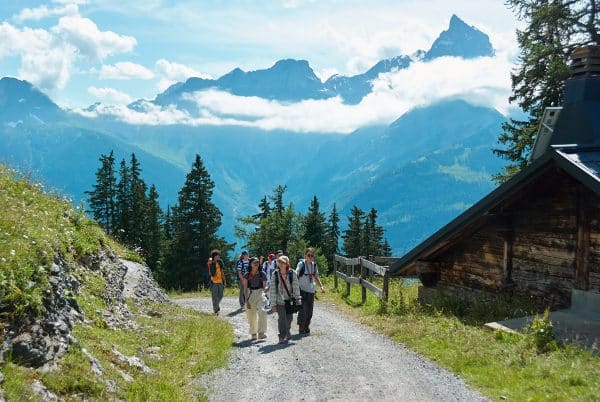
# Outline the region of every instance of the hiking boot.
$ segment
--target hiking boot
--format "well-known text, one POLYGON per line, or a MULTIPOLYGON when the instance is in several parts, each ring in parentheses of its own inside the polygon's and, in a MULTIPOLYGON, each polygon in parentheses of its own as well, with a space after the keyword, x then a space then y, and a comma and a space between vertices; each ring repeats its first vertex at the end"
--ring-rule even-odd
POLYGON ((285 339, 286 341, 290 339, 291 338, 291 334, 289 331, 285 337, 285 339))
POLYGON ((266 339, 267 337, 268 336, 264 333, 259 333, 259 334, 258 338, 261 339, 266 339))
POLYGON ((285 337, 281 337, 280 335, 279 340, 279 344, 283 344, 287 342, 286 338, 285 337))
POLYGON ((257 334, 252 334, 251 337, 252 340, 257 340, 258 338, 257 334))
POLYGON ((299 325, 299 334, 305 334, 306 332, 306 327, 303 325, 299 325))

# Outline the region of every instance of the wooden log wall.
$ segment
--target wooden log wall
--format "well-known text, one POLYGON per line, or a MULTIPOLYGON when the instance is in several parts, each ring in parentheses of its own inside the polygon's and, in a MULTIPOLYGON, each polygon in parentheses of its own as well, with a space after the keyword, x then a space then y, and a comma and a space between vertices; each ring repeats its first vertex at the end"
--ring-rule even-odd
POLYGON ((569 306, 571 290, 575 288, 600 292, 600 197, 559 169, 550 169, 532 184, 490 212, 486 223, 472 234, 434 258, 440 268, 440 284, 461 286, 495 293, 514 286, 553 308, 569 306))

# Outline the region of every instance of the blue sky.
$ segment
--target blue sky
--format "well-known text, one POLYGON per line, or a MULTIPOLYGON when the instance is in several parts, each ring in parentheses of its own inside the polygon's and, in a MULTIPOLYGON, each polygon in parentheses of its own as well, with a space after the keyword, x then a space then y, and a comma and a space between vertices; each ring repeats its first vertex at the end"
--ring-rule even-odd
POLYGON ((514 32, 518 23, 501 0, 462 0, 454 1, 378 0, 364 1, 346 0, 219 1, 131 0, 72 0, 24 1, 0 0, 0 75, 18 77, 33 82, 63 107, 82 108, 98 101, 118 104, 141 98, 151 99, 169 85, 192 76, 219 77, 237 66, 247 71, 268 67, 281 58, 305 59, 323 80, 334 73, 349 74, 361 73, 381 59, 428 48, 440 32, 447 28, 452 13, 487 33, 502 59, 502 63, 487 63, 502 82, 492 83, 499 88, 510 89, 509 72, 517 52, 514 32))

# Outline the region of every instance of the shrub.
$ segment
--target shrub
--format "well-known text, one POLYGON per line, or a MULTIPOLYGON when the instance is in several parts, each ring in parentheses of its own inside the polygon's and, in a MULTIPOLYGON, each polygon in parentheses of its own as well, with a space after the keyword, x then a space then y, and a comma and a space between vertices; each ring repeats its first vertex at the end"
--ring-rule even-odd
POLYGON ((536 315, 527 331, 527 337, 529 345, 535 347, 538 353, 544 353, 557 350, 558 346, 553 334, 553 326, 549 316, 549 311, 547 308, 542 316, 536 315))

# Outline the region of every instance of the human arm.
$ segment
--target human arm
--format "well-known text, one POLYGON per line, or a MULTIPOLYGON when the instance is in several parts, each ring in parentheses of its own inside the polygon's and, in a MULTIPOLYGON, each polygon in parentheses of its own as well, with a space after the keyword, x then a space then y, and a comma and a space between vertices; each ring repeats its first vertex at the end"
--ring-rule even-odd
POLYGON ((299 284, 298 275, 294 272, 296 271, 292 271, 294 276, 291 290, 292 292, 292 297, 294 297, 297 301, 301 302, 301 297, 299 284))

